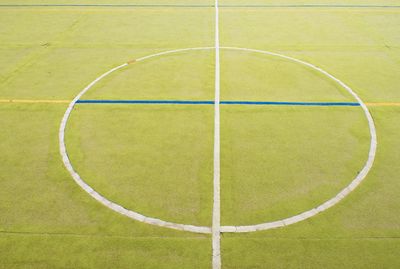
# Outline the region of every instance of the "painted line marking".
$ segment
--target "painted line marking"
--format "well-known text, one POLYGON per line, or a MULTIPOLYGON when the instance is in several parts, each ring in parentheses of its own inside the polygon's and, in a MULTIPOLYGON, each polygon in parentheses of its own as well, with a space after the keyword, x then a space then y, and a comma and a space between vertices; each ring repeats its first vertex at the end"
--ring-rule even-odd
POLYGON ((272 105, 293 106, 360 106, 360 104, 355 102, 284 102, 264 101, 221 101, 220 104, 231 105, 272 105))
MULTIPOLYGON (((175 104, 204 105, 213 105, 216 103, 214 101, 202 100, 199 101, 195 100, 96 100, 79 100, 75 103, 80 104, 175 104)), ((355 102, 297 102, 275 101, 220 101, 220 105, 267 105, 290 106, 360 106, 360 104, 355 102)), ((0 99, 0 103, 24 103, 28 104, 35 103, 63 104, 70 103, 72 100, 48 100, 20 99, 0 99)), ((395 107, 400 106, 400 102, 371 102, 364 104, 371 107, 389 107, 393 106, 395 107)))
POLYGON ((216 102, 212 101, 196 101, 176 100, 79 100, 75 103, 86 104, 190 104, 194 105, 199 104, 205 104, 212 105, 216 102))
MULTIPOLYGON (((269 105, 292 106, 360 106, 360 104, 355 102, 289 102, 281 101, 283 102, 267 101, 220 101, 219 104, 222 105, 269 105)), ((77 103, 86 104, 189 104, 198 105, 196 104, 205 105, 214 105, 216 101, 206 101, 178 100, 78 100, 77 103)))
POLYGON ((214 165, 213 188, 213 208, 212 231, 212 269, 221 269, 221 253, 220 242, 221 238, 220 209, 220 53, 219 30, 219 13, 218 0, 215 0, 215 93, 214 116, 214 165))
MULTIPOLYGON (((214 46, 216 47, 206 47, 179 49, 162 52, 138 58, 137 61, 141 61, 158 56, 185 51, 222 49, 235 50, 260 53, 282 58, 290 60, 311 68, 335 81, 350 93, 357 100, 364 112, 367 118, 371 136, 370 147, 368 158, 363 168, 351 182, 351 183, 335 196, 321 205, 299 214, 285 219, 245 226, 219 226, 219 232, 215 234, 214 238, 218 238, 219 240, 213 240, 215 243, 215 249, 219 250, 219 255, 214 255, 212 260, 220 261, 220 234, 223 232, 232 232, 236 233, 249 232, 264 230, 287 226, 307 219, 312 217, 319 213, 324 211, 337 204, 348 195, 364 180, 372 166, 375 157, 377 144, 375 127, 372 116, 367 107, 354 91, 344 83, 326 71, 310 63, 288 56, 272 52, 245 48, 214 46)), ((111 69, 98 77, 82 90, 71 102, 65 112, 60 124, 59 135, 59 146, 60 152, 64 165, 78 185, 96 200, 112 210, 135 220, 149 224, 167 228, 198 233, 208 233, 213 234, 213 227, 198 226, 176 223, 146 216, 134 211, 127 209, 120 205, 107 199, 86 183, 74 169, 68 156, 65 141, 65 130, 71 113, 78 100, 97 83, 105 77, 117 70, 129 65, 125 63, 111 69)), ((216 50, 216 82, 216 89, 217 93, 214 107, 219 113, 219 94, 220 87, 219 80, 219 50, 216 50)), ((220 184, 215 184, 216 190, 219 194, 220 189, 220 184)), ((218 113, 215 121, 219 123, 219 114, 218 113)), ((214 195, 219 201, 219 196, 214 195)), ((220 143, 216 139, 214 143, 220 143)), ((221 263, 215 263, 218 267, 221 263)), ((220 133, 217 127, 216 132, 220 133)))

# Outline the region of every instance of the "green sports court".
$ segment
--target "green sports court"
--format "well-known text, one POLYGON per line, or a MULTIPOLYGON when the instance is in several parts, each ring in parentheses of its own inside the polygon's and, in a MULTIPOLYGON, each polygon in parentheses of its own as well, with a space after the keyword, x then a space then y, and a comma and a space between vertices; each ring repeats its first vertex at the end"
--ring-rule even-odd
POLYGON ((64 0, 0 0, 0 268, 117 268, 170 269, 363 268, 399 268, 400 237, 400 2, 390 0, 125 0, 105 0, 80 2, 64 0))

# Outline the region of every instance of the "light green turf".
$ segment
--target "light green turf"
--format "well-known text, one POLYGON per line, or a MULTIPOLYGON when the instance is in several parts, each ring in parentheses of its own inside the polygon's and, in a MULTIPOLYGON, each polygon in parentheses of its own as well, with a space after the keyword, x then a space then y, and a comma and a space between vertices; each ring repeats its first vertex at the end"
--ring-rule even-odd
MULTIPOLYGON (((58 126, 67 105, 0 104, 0 124, 2 128, 0 135, 0 160, 2 168, 0 174, 0 268, 133 268, 206 268, 210 263, 208 257, 211 252, 210 237, 165 229, 139 223, 109 210, 86 194, 72 179, 62 164, 58 148, 58 126)), ((212 30, 209 26, 213 21, 211 10, 143 9, 139 10, 87 9, 28 8, 16 9, 0 9, 0 99, 71 99, 83 88, 101 74, 115 66, 132 59, 172 48, 183 47, 208 46, 212 41, 212 30)))
MULTIPOLYGON (((309 220, 285 228, 249 234, 224 234, 222 241, 222 248, 224 268, 395 268, 400 267, 396 256, 400 249, 399 190, 399 168, 400 157, 397 150, 399 128, 398 121, 400 109, 383 107, 371 109, 377 126, 378 140, 377 159, 369 175, 356 191, 335 207, 309 220)), ((310 62, 328 71, 352 87, 366 102, 400 102, 400 97, 397 87, 399 80, 397 73, 399 66, 399 31, 398 24, 400 12, 396 9, 277 9, 226 9, 221 9, 221 41, 223 45, 254 48, 279 52, 310 62)), ((255 129, 251 122, 259 122, 258 117, 251 115, 248 120, 240 120, 240 128, 234 132, 261 140, 256 134, 246 133, 240 129, 245 126, 255 129)), ((242 189, 237 191, 237 197, 252 198, 250 190, 261 188, 261 183, 252 189, 243 184, 242 189)), ((356 132, 334 133, 348 139, 353 133, 358 141, 364 141, 359 127, 356 132)), ((277 135, 271 135, 280 129, 275 126, 265 131, 263 135, 272 137, 275 142, 283 139, 277 135)), ((333 146, 341 147, 345 145, 327 143, 322 145, 327 152, 333 146)), ((254 160, 248 160, 254 169, 247 171, 262 171, 262 167, 257 167, 254 160)), ((290 173, 290 164, 280 166, 285 175, 290 173)), ((286 117, 286 113, 276 113, 276 118, 272 118, 270 122, 277 122, 281 114, 286 117)), ((315 111, 315 116, 309 117, 309 121, 323 117, 315 111)), ((231 170, 240 174, 244 171, 232 165, 231 170)), ((309 162, 303 161, 299 168, 311 166, 309 162)), ((242 148, 236 155, 245 160, 242 148)), ((297 136, 286 133, 292 142, 297 136)), ((241 113, 235 120, 246 117, 241 113)), ((243 209, 242 214, 252 215, 243 209)), ((221 216, 225 217, 228 212, 223 211, 221 216)), ((336 121, 327 121, 326 126, 336 121)), ((249 149, 263 145, 257 144, 249 149)), ((271 197, 262 197, 267 201, 271 197)), ((237 214, 234 209, 230 214, 237 214)), ((226 196, 232 193, 228 190, 226 196)), ((351 119, 346 116, 343 120, 351 119)), ((226 185, 231 182, 223 181, 226 185)))
POLYGON ((394 0, 336 0, 282 0, 284 1, 278 0, 219 0, 221 5, 229 4, 242 5, 305 5, 303 4, 309 5, 313 5, 317 4, 324 5, 382 5, 394 5, 398 4, 398 1, 394 0))
MULTIPOLYGON (((0 268, 211 268, 211 237, 153 227, 131 220, 104 207, 79 188, 62 165, 58 149, 58 126, 67 105, 0 104, 0 268)), ((213 7, 191 8, 77 8, 66 7, 2 8, 0 14, 0 99, 71 99, 85 86, 107 70, 126 61, 164 50, 214 45, 214 11, 213 7)), ((244 223, 282 216, 308 207, 330 195, 346 183, 349 177, 364 160, 368 137, 365 120, 356 108, 222 107, 222 220, 244 223), (286 178, 291 178, 306 193, 300 198, 286 178), (331 181, 311 181, 309 176, 327 175, 331 181), (266 184, 264 175, 270 173, 280 180, 266 184), (261 149, 276 155, 263 155, 261 149), (275 143, 266 143, 266 137, 275 143)), ((111 196, 155 214, 169 219, 210 225, 212 173, 212 151, 212 106, 181 107, 172 109, 168 106, 125 107, 79 105, 67 130, 67 142, 72 151, 72 161, 87 175, 103 173, 96 184, 111 196), (143 179, 148 172, 156 181, 137 181, 139 189, 119 179, 130 176, 133 169, 115 172, 121 167, 133 166, 143 179), (112 172, 120 178, 112 182, 106 182, 112 172), (124 127, 135 127, 134 131, 114 132, 124 127), (177 176, 164 182, 162 173, 177 176), (144 171, 138 163, 154 169, 144 171), (181 188, 173 188, 172 183, 182 183, 181 188), (116 182, 124 184, 124 189, 117 188, 116 182), (102 165, 110 155, 112 162, 102 165), (131 143, 145 139, 146 143, 131 143), (103 152, 100 146, 109 145, 103 152), (159 195, 151 200, 150 194, 159 195)), ((336 206, 309 220, 285 228, 249 234, 223 234, 222 239, 223 268, 398 268, 400 247, 399 166, 399 108, 372 108, 378 131, 377 159, 369 175, 358 189, 336 206)), ((400 35, 399 28, 400 8, 220 8, 221 45, 274 51, 308 61, 328 71, 348 84, 367 102, 399 102, 400 35)), ((221 56, 221 94, 224 99, 280 100, 347 101, 347 96, 333 84, 309 71, 285 62, 275 62, 264 56, 222 51, 221 56)), ((106 88, 99 85, 90 97, 151 99, 155 98, 204 99, 213 98, 213 53, 194 52, 143 62, 112 78, 106 88), (148 81, 135 79, 135 75, 146 77, 148 81)), ((220 4, 304 4, 306 1, 245 1, 221 0, 220 4)), ((320 0, 306 3, 333 4, 398 4, 394 1, 348 1, 320 0)), ((212 5, 212 1, 170 1, 161 4, 212 5)), ((18 0, 11 3, 63 3, 67 1, 18 0)), ((112 3, 158 4, 162 1, 121 1, 112 3)))
MULTIPOLYGON (((0 9, 0 22, 2 26, 0 34, 0 55, 4 55, 8 67, 0 70, 0 99, 10 98, 29 99, 71 99, 88 84, 100 75, 112 68, 125 62, 157 52, 180 48, 208 46, 213 43, 212 22, 213 24, 212 9, 135 9, 131 10, 123 9, 41 9, 0 9)), ((155 76, 153 72, 145 76, 155 76)), ((199 63, 193 67, 199 68, 199 63)))
POLYGON ((364 101, 375 102, 400 102, 400 96, 397 86, 400 82, 400 78, 397 71, 400 67, 399 57, 400 37, 400 9, 330 9, 326 8, 308 9, 290 9, 286 8, 262 9, 258 8, 248 9, 227 9, 221 9, 221 45, 252 48, 282 53, 303 60, 307 61, 324 69, 345 82, 357 92, 364 101))
POLYGON ((298 63, 274 56, 271 56, 259 53, 224 49, 221 54, 221 100, 271 101, 354 101, 354 98, 334 81, 317 71, 298 63))
POLYGON ((131 220, 108 209, 90 197, 75 183, 62 165, 58 149, 58 125, 65 109, 65 105, 34 105, 0 104, 0 123, 2 127, 0 134, 0 161, 2 165, 0 176, 0 268, 93 268, 114 266, 120 268, 131 268, 132 264, 149 268, 181 268, 182 264, 188 267, 203 268, 209 263, 207 258, 211 244, 207 236, 193 234, 158 228, 131 220))
MULTIPOLYGON (((139 5, 175 5, 202 6, 212 5, 216 2, 213 0, 139 0, 120 0, 111 2, 107 0, 99 0, 95 2, 89 1, 77 3, 72 3, 66 0, 16 0, 12 1, 8 0, 1 0, 0 4, 112 4, 116 5, 120 4, 139 5)), ((349 0, 346 1, 342 0, 315 0, 311 1, 303 0, 287 0, 283 1, 273 0, 219 0, 220 6, 229 5, 239 5, 243 6, 252 5, 324 5, 395 5, 399 3, 395 0, 349 0)))
POLYGON ((41 233, 67 233, 109 235, 127 235, 132 236, 149 235, 156 236, 161 234, 172 235, 196 236, 196 234, 177 232, 167 229, 156 229, 151 226, 138 223, 116 213, 106 208, 88 195, 76 184, 63 166, 58 147, 58 129, 62 115, 66 109, 65 105, 13 104, 1 104, 1 124, 2 128, 0 149, 2 153, 0 157, 3 169, 1 175, 1 208, 2 216, 0 224, 2 231, 41 233))
POLYGON ((19 268, 95 268, 134 268, 171 269, 191 268, 200 269, 209 267, 210 240, 202 239, 169 238, 123 237, 85 236, 47 235, 7 234, 0 236, 1 263, 0 268, 8 269, 19 268))
POLYGON ((133 9, 91 8, 44 8, 16 9, 5 8, 0 9, 1 15, 0 21, 3 25, 1 38, 2 46, 7 45, 11 46, 24 45, 40 45, 49 43, 49 47, 56 46, 91 46, 112 47, 125 45, 131 48, 165 48, 171 47, 175 48, 183 46, 189 47, 202 45, 213 38, 212 31, 213 15, 213 8, 191 9, 180 9, 166 8, 162 9, 152 8, 133 9))
POLYGON ((399 176, 400 170, 397 164, 400 160, 400 156, 396 146, 397 144, 400 127, 397 123, 400 111, 400 108, 380 107, 371 109, 376 123, 378 139, 378 149, 374 165, 369 175, 358 188, 338 205, 319 215, 307 221, 285 228, 250 234, 247 236, 254 237, 274 237, 295 238, 299 237, 318 238, 373 238, 377 237, 392 238, 398 238, 400 235, 399 198, 398 193, 400 189, 399 176))
POLYGON ((268 268, 287 269, 308 268, 312 269, 327 268, 350 268, 354 269, 397 268, 400 266, 398 258, 398 252, 400 245, 399 240, 390 238, 386 239, 316 239, 300 238, 282 239, 224 238, 222 242, 222 252, 224 253, 222 263, 224 264, 223 268, 236 269, 250 268, 255 269, 268 268))
POLYGON ((398 268, 400 264, 397 258, 400 247, 399 189, 399 167, 400 157, 397 147, 400 128, 398 124, 399 108, 385 108, 372 108, 377 127, 379 146, 375 163, 369 177, 354 192, 338 205, 311 219, 285 228, 249 234, 224 235, 222 242, 223 260, 227 268, 263 268, 267 267, 280 268, 297 268, 301 267, 318 268, 398 268), (246 253, 245 258, 242 253, 246 253))
POLYGON ((281 107, 253 107, 223 106, 221 116, 223 120, 221 126, 221 137, 222 153, 221 157, 222 221, 223 225, 251 225, 286 218, 310 209, 333 197, 353 179, 361 169, 368 156, 369 136, 368 126, 360 108, 317 107, 299 107, 295 108, 281 107))
POLYGON ((79 4, 95 4, 93 5, 100 4, 120 4, 143 5, 205 5, 209 4, 210 5, 215 2, 212 0, 132 0, 122 0, 114 1, 104 0, 90 1, 90 0, 77 3, 78 2, 73 2, 66 0, 12 0, 14 1, 6 0, 0 0, 0 4, 79 4))
POLYGON ((213 100, 214 96, 214 54, 212 50, 202 50, 200 51, 188 51, 170 54, 149 59, 141 62, 137 62, 121 69, 103 79, 99 82, 84 95, 81 99, 112 99, 139 100, 213 100))
POLYGON ((211 225, 212 213, 212 202, 213 110, 211 106, 181 106, 167 105, 162 107, 149 105, 145 106, 135 105, 88 105, 80 104, 72 115, 68 129, 66 141, 72 163, 85 181, 106 197, 128 208, 145 215, 179 223, 198 225, 211 225))

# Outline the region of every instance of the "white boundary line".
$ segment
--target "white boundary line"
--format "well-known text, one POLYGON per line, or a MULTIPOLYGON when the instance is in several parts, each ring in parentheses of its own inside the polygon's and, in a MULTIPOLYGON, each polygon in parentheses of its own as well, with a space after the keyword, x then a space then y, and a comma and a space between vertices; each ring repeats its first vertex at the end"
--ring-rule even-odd
MULTIPOLYGON (((373 119, 366 105, 352 89, 344 83, 319 67, 303 61, 284 55, 266 51, 252 49, 232 47, 219 47, 220 49, 237 50, 260 53, 283 58, 296 62, 309 67, 334 80, 352 95, 358 102, 362 108, 367 119, 371 138, 368 158, 364 166, 360 172, 352 181, 352 182, 334 197, 321 205, 297 215, 285 219, 253 225, 241 226, 220 226, 220 232, 250 232, 275 228, 286 226, 309 218, 321 212, 326 210, 339 202, 358 186, 365 178, 372 167, 375 157, 377 144, 376 131, 373 119)), ((77 184, 95 199, 107 207, 132 219, 149 224, 184 231, 199 233, 212 233, 211 227, 188 225, 164 221, 156 218, 148 217, 134 211, 129 210, 107 199, 90 187, 79 175, 73 168, 68 156, 65 144, 65 129, 70 115, 77 101, 91 88, 102 79, 113 72, 129 65, 125 63, 108 71, 97 78, 81 91, 70 103, 61 121, 59 132, 59 146, 61 155, 65 166, 77 184)), ((199 47, 197 48, 191 48, 172 50, 154 54, 137 59, 136 61, 142 61, 154 57, 183 51, 204 50, 208 50, 215 49, 215 47, 199 47)))
POLYGON ((218 0, 215 0, 215 93, 214 116, 214 165, 213 188, 213 209, 212 232, 212 269, 221 269, 221 262, 220 239, 221 234, 220 219, 220 55, 219 32, 219 17, 218 0))

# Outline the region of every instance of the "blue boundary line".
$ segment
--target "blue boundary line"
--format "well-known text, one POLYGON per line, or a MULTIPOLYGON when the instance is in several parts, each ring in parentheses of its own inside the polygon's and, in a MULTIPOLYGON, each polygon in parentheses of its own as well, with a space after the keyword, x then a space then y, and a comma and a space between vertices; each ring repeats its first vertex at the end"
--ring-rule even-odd
POLYGON ((194 104, 192 105, 199 104, 197 105, 206 104, 210 104, 210 105, 214 104, 214 101, 191 101, 171 100, 79 100, 75 103, 92 104, 194 104))
POLYGON ((360 106, 360 104, 359 103, 349 102, 280 102, 264 101, 266 102, 258 101, 221 101, 220 104, 235 105, 271 105, 292 106, 360 106))
MULTIPOLYGON (((223 105, 268 105, 291 106, 360 106, 360 104, 355 102, 284 102, 262 101, 221 101, 220 104, 223 105)), ((79 100, 75 103, 82 104, 174 104, 203 105, 213 105, 215 101, 198 101, 176 100, 79 100)))

